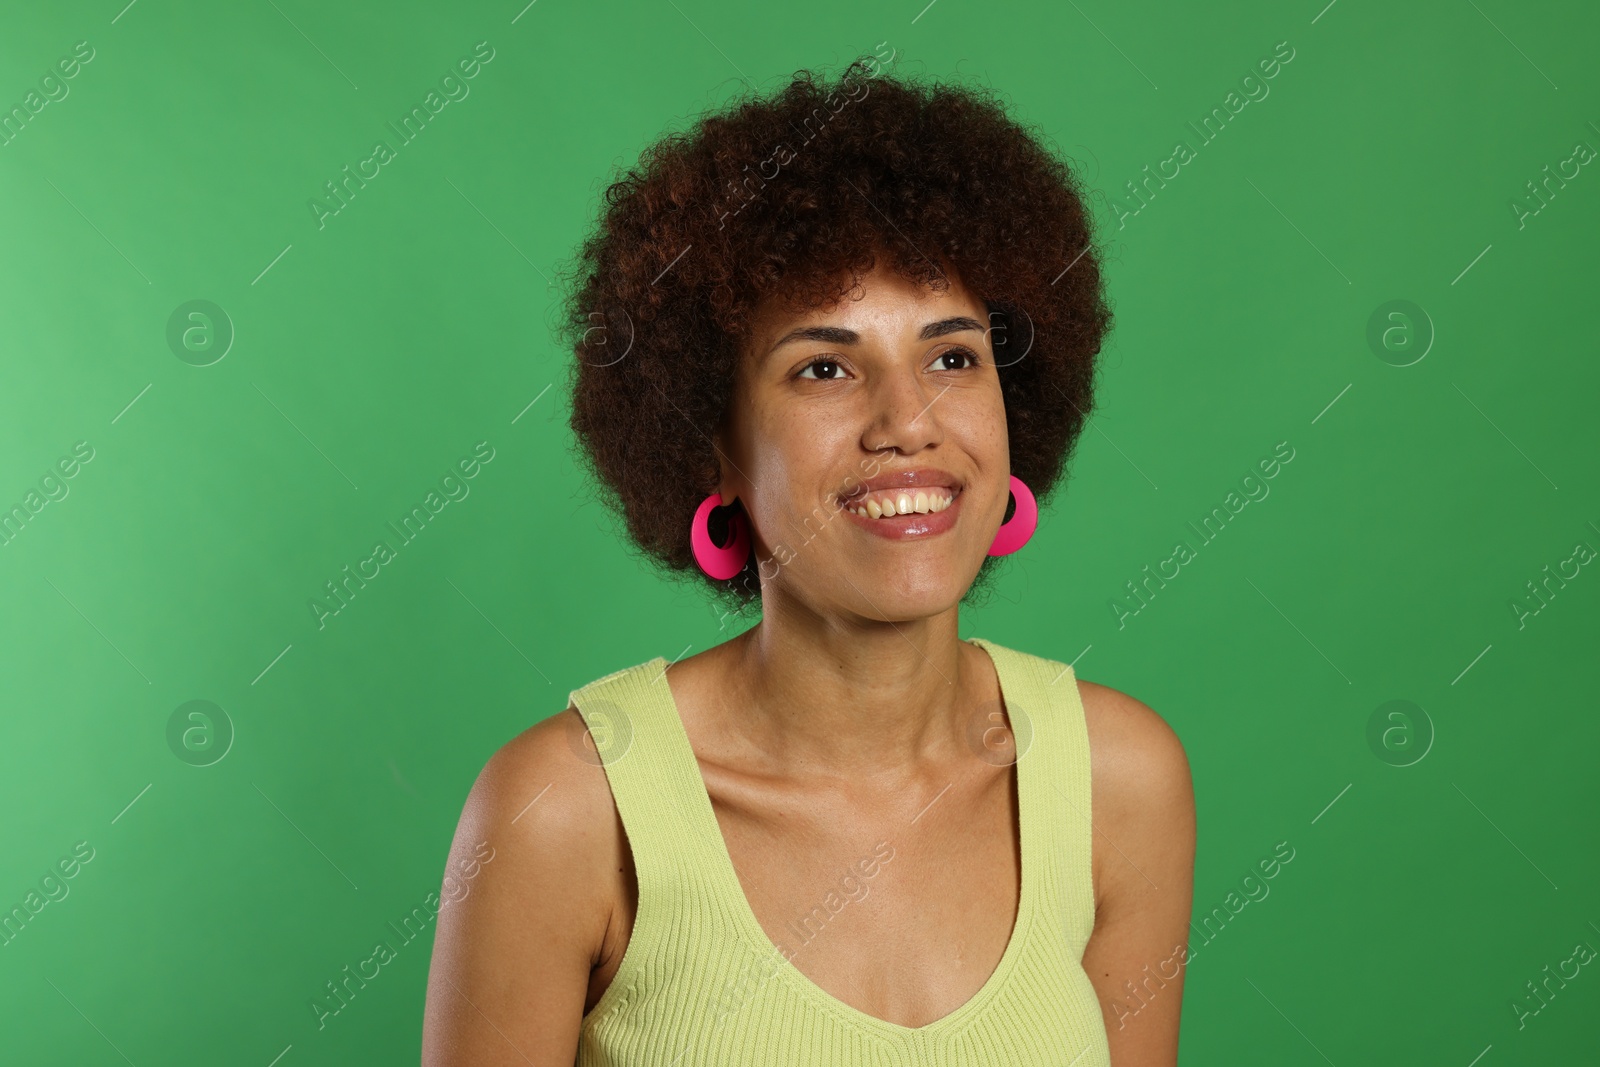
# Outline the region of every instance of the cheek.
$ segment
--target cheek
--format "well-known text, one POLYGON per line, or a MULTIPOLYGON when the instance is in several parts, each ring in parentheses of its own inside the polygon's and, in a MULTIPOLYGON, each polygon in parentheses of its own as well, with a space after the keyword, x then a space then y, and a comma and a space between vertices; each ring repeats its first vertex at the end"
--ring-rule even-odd
MULTIPOLYGON (((976 470, 979 483, 968 487, 969 497, 967 504, 975 515, 987 515, 996 525, 1003 520, 1010 501, 1008 476, 1010 469, 1009 437, 1004 403, 997 386, 990 392, 971 396, 969 402, 952 409, 945 421, 947 444, 954 445, 953 451, 965 453, 976 470)), ((979 531, 984 525, 980 522, 968 528, 979 531)))
POLYGON ((819 502, 819 495, 831 491, 850 473, 858 470, 859 433, 843 418, 817 408, 809 411, 773 410, 759 420, 752 420, 752 430, 745 443, 752 464, 744 469, 753 483, 754 496, 767 508, 797 507, 807 511, 819 502))
POLYGON ((973 395, 959 406, 953 406, 945 419, 945 430, 952 442, 969 454, 984 473, 1006 469, 1009 456, 1009 440, 1006 413, 1003 399, 996 384, 992 390, 973 395))

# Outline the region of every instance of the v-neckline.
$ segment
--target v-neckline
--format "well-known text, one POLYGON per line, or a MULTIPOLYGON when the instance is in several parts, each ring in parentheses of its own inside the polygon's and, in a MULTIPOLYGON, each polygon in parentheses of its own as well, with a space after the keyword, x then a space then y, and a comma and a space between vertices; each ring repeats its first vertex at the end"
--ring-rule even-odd
MULTIPOLYGON (((710 831, 711 870, 721 892, 731 901, 740 932, 760 950, 781 960, 777 973, 787 973, 793 988, 818 1005, 867 1030, 894 1039, 919 1039, 959 1028, 983 1010, 996 997, 1020 959, 1030 931, 1035 910, 1037 865, 1041 860, 1033 847, 1032 772, 1025 770, 1032 762, 1019 757, 1014 763, 1018 803, 1019 897, 1015 920, 1004 953, 985 983, 966 1001, 947 1014, 921 1026, 909 1027, 874 1016, 845 1002, 819 986, 787 958, 767 934, 746 897, 666 675, 667 661, 659 656, 647 667, 662 681, 665 708, 671 712, 670 729, 699 785, 693 790, 694 818, 710 831)), ((1011 674, 1005 652, 982 638, 966 639, 989 655, 1014 737, 1018 710, 1010 701, 1020 692, 1021 679, 1011 674)))

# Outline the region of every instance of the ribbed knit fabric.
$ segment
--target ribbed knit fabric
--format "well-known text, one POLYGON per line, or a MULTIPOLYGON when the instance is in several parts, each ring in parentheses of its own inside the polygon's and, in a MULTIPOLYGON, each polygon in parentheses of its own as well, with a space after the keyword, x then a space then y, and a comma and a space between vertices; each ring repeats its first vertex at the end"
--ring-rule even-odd
POLYGON ((972 998, 951 1013, 922 1027, 906 1027, 873 1017, 838 1000, 810 981, 769 939, 746 900, 668 684, 662 657, 600 679, 570 694, 596 742, 635 861, 640 896, 633 931, 614 980, 583 1021, 575 1067, 762 1067, 769 1064, 826 1067, 1110 1067, 1107 1035, 1097 996, 1080 961, 1094 923, 1089 747, 1074 671, 1066 665, 973 638, 993 659, 1020 754, 1016 764, 1022 860, 1020 902, 1013 935, 994 973, 972 998))

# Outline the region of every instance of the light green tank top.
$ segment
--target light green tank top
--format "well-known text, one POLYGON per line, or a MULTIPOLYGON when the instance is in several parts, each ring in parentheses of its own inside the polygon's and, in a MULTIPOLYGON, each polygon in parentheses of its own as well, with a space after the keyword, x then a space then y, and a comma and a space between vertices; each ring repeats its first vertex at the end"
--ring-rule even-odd
POLYGON ((995 971, 971 999, 941 1019, 915 1029, 879 1019, 838 1000, 808 979, 766 935, 745 897, 665 676, 667 661, 661 657, 600 679, 570 694, 592 734, 634 857, 640 898, 631 937, 614 979, 582 1023, 576 1067, 762 1067, 782 1064, 797 1067, 1110 1067, 1104 1015, 1080 960, 1094 923, 1089 747, 1075 675, 1066 665, 974 639, 992 658, 1016 740, 1021 855, 1020 902, 1012 936, 995 971))

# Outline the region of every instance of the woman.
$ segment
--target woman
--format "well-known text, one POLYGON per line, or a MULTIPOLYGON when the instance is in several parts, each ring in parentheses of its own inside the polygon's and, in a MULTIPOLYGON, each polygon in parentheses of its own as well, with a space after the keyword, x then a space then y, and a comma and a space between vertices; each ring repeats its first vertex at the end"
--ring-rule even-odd
POLYGON ((803 71, 774 97, 746 101, 656 144, 607 194, 603 219, 584 246, 568 313, 575 366, 571 423, 587 462, 638 546, 669 571, 706 583, 732 613, 759 607, 759 620, 731 640, 670 663, 660 656, 576 690, 567 709, 525 731, 490 758, 467 799, 448 869, 472 877, 439 914, 423 1040, 425 1064, 1175 1065, 1195 840, 1190 770, 1177 737, 1151 709, 1048 658, 958 636, 958 613, 1000 556, 1023 548, 1082 428, 1109 313, 1077 179, 981 92, 882 77, 875 59, 854 62, 833 86, 803 71))

